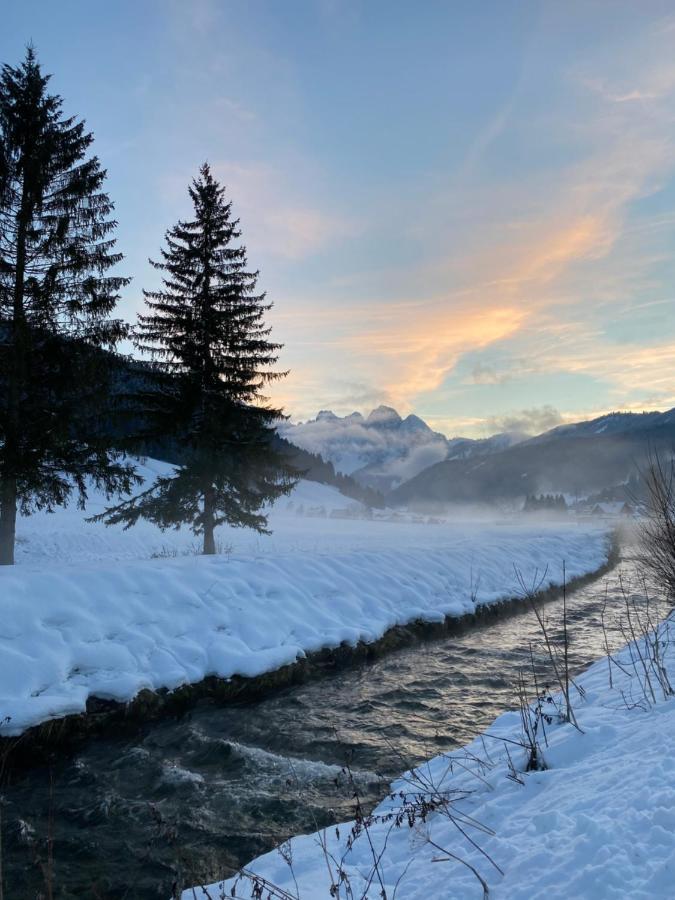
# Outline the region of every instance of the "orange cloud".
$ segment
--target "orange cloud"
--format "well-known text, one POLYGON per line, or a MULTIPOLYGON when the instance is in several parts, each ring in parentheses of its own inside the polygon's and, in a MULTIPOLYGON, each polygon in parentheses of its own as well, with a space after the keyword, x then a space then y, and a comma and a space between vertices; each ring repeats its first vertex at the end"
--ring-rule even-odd
POLYGON ((646 348, 618 348, 592 325, 593 305, 641 304, 636 288, 655 260, 653 248, 646 252, 639 231, 672 225, 672 216, 634 229, 629 220, 632 203, 659 189, 675 162, 675 67, 645 47, 641 70, 628 66, 631 84, 617 75, 580 79, 585 93, 571 120, 557 120, 555 111, 545 125, 559 128, 563 140, 573 131, 580 149, 575 164, 535 171, 512 183, 481 184, 479 166, 482 151, 500 138, 516 105, 513 98, 471 146, 463 170, 467 183, 459 183, 449 172, 447 197, 431 197, 415 227, 415 239, 438 248, 435 256, 416 266, 401 267, 392 259, 391 272, 372 277, 367 291, 357 271, 340 285, 330 284, 330 306, 318 309, 317 302, 292 303, 279 318, 291 368, 314 371, 309 391, 292 373, 289 393, 304 412, 312 412, 322 388, 339 373, 378 388, 405 410, 442 385, 465 353, 517 340, 522 373, 540 371, 583 373, 607 383, 608 398, 623 406, 638 383, 652 396, 674 399, 675 346, 668 342, 646 348), (446 231, 449 209, 481 210, 461 236, 446 231))
MULTIPOLYGON (((305 354, 311 346, 317 366, 343 371, 346 366, 357 378, 374 385, 404 409, 410 408, 420 396, 438 388, 455 367, 462 355, 515 337, 558 297, 546 290, 572 262, 595 257, 605 252, 610 242, 607 225, 600 219, 586 214, 570 222, 552 222, 547 231, 530 227, 507 250, 503 247, 492 254, 488 248, 466 263, 465 288, 422 299, 334 304, 329 307, 304 307, 291 313, 283 302, 277 304, 277 322, 291 354, 295 348, 305 354)), ((299 370, 291 357, 291 383, 298 386, 289 394, 301 398, 303 381, 308 375, 306 363, 299 370)))
POLYGON ((524 311, 511 307, 477 308, 422 309, 414 305, 395 310, 386 329, 369 329, 346 340, 345 347, 346 352, 359 354, 374 353, 385 377, 386 391, 406 407, 417 396, 440 386, 447 375, 454 367, 462 354, 472 349, 485 347, 514 334, 519 328, 525 316, 524 311))

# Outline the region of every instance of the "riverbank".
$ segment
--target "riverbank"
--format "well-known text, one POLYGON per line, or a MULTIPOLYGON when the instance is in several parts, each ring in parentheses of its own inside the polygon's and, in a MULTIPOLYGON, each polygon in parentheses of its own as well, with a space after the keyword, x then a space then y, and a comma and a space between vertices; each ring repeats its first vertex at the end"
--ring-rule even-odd
MULTIPOLYGON (((113 733, 117 736, 134 733, 141 725, 185 714, 203 699, 221 704, 253 701, 285 687, 328 676, 345 667, 371 661, 385 654, 421 641, 437 639, 487 625, 494 621, 523 613, 522 597, 511 597, 475 606, 472 611, 457 615, 448 615, 439 621, 417 619, 406 624, 390 627, 378 638, 371 641, 343 642, 339 646, 306 653, 288 664, 256 676, 207 677, 171 690, 164 688, 156 690, 143 689, 129 701, 104 700, 94 696, 87 699, 85 712, 67 715, 32 726, 17 736, 0 736, 0 757, 4 759, 6 769, 23 769, 48 762, 59 755, 72 753, 92 737, 113 733)), ((617 563, 619 549, 618 537, 608 538, 605 561, 590 573, 567 578, 566 589, 571 592, 599 579, 617 563)), ((558 584, 539 591, 537 597, 540 602, 546 603, 560 598, 562 587, 558 584)))
MULTIPOLYGON (((330 673, 281 690, 272 689, 247 702, 200 701, 184 715, 163 715, 154 722, 135 721, 128 728, 112 727, 71 753, 54 753, 49 765, 5 773, 2 786, 4 873, 7 895, 44 891, 43 874, 34 861, 47 853, 50 834, 55 844, 53 883, 65 900, 86 896, 169 897, 174 882, 183 885, 214 882, 288 839, 352 818, 353 791, 339 771, 349 759, 364 808, 371 811, 386 796, 391 782, 401 772, 437 754, 459 748, 511 706, 520 669, 529 663, 529 647, 537 645, 539 629, 528 603, 512 603, 475 626, 418 641, 368 661, 326 670, 330 673)), ((620 582, 635 569, 630 547, 623 546, 620 562, 604 577, 565 593, 570 626, 570 667, 576 674, 605 653, 605 637, 599 626, 604 605, 610 647, 624 643, 611 609, 622 605, 620 582)), ((552 632, 558 635, 564 602, 551 594, 545 612, 552 632)), ((26 747, 19 742, 14 759, 22 762, 26 747)))
POLYGON ((0 735, 11 738, 40 726, 41 743, 57 745, 73 734, 94 733, 104 722, 178 712, 200 695, 233 698, 288 683, 307 674, 395 646, 421 628, 445 628, 446 619, 470 621, 519 593, 514 567, 529 581, 543 574, 542 591, 561 585, 563 559, 570 581, 606 566, 610 551, 607 531, 592 524, 414 523, 341 518, 348 501, 332 489, 302 482, 292 498, 270 514, 273 536, 262 537, 234 529, 221 529, 218 538, 224 553, 210 558, 189 555, 190 535, 172 534, 170 546, 157 544, 166 536, 145 526, 126 532, 83 521, 105 501, 92 495, 86 512, 70 510, 25 519, 19 533, 22 558, 18 567, 0 571, 3 621, 0 631, 0 735), (307 510, 323 510, 323 516, 307 517, 307 510))
MULTIPOLYGON (((637 900, 671 897, 675 867, 675 701, 668 687, 675 683, 675 656, 669 622, 660 628, 659 657, 668 678, 659 679, 648 663, 649 682, 642 662, 653 656, 654 646, 641 639, 594 664, 574 681, 573 706, 579 729, 558 720, 559 696, 544 705, 551 717, 539 735, 541 770, 527 771, 527 755, 523 747, 520 711, 502 713, 485 733, 460 750, 445 753, 409 772, 392 785, 390 796, 368 818, 290 840, 280 851, 269 852, 250 863, 245 870, 303 900, 332 896, 361 898, 368 882, 373 895, 419 900, 438 897, 471 900, 484 896, 478 874, 495 900, 591 900, 628 897, 637 900), (426 815, 419 815, 424 797, 428 800, 426 815)), ((183 899, 229 896, 249 897, 251 882, 230 880, 210 885, 208 893, 185 891, 183 899)))

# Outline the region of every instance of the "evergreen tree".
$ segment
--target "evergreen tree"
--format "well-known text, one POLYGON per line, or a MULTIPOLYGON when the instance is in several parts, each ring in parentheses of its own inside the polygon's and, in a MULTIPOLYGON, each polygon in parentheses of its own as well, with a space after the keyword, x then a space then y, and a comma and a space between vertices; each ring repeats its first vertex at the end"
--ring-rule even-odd
POLYGON ((215 554, 214 528, 222 522, 266 532, 267 519, 263 506, 291 490, 295 474, 273 443, 276 421, 283 417, 280 409, 270 407, 262 392, 266 384, 287 374, 274 370, 281 345, 271 342, 264 318, 272 306, 257 289, 258 272, 248 271, 245 247, 234 245, 241 235, 224 192, 205 163, 189 188, 195 218, 179 222, 166 233, 166 249, 161 249, 161 261, 151 264, 164 274, 162 290, 144 292, 148 313, 140 316, 135 345, 153 357, 158 378, 139 398, 145 425, 138 437, 146 443, 159 440, 179 445, 182 463, 173 474, 160 478, 147 490, 98 517, 110 524, 123 523, 128 527, 142 517, 164 529, 189 524, 195 534, 203 535, 203 554, 215 554))
POLYGON ((19 67, 3 66, 0 75, 0 564, 13 564, 16 514, 65 504, 74 490, 84 505, 87 476, 109 493, 130 490, 134 470, 107 449, 104 434, 107 429, 105 403, 113 349, 126 332, 123 323, 109 318, 125 279, 105 274, 121 259, 110 235, 117 224, 111 218, 113 206, 102 187, 106 174, 96 157, 86 157, 93 138, 81 121, 63 116, 61 97, 47 93, 49 76, 43 75, 31 47, 19 67))

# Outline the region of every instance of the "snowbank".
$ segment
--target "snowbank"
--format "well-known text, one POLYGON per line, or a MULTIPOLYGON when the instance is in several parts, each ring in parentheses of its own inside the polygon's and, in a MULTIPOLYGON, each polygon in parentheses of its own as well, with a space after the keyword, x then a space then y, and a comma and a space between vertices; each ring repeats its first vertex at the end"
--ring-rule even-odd
MULTIPOLYGON (((143 689, 174 688, 212 674, 227 678, 236 674, 255 677, 321 648, 378 639, 389 627, 419 619, 434 621, 473 610, 474 606, 515 595, 514 564, 528 577, 548 564, 551 584, 557 581, 564 558, 569 578, 592 571, 603 565, 608 553, 607 533, 594 525, 507 527, 487 524, 447 525, 342 519, 332 516, 354 505, 332 488, 301 482, 293 496, 280 501, 269 519, 275 534, 263 538, 249 531, 221 528, 216 537, 227 552, 210 559, 184 553, 195 540, 189 531, 162 533, 144 523, 129 531, 84 523, 84 518, 101 508, 105 499, 92 493, 86 514, 73 508, 20 520, 18 566, 0 570, 0 717, 3 734, 16 734, 41 721, 83 711, 89 696, 127 701, 143 689)), ((149 463, 146 474, 150 477, 161 465, 149 463)))
MULTIPOLYGON (((376 855, 386 846, 379 865, 387 895, 406 900, 480 900, 484 890, 468 868, 447 856, 446 850, 477 869, 488 885, 491 900, 665 900, 675 895, 675 697, 665 698, 657 688, 655 703, 644 701, 627 648, 617 655, 632 679, 613 666, 614 689, 609 689, 607 660, 598 661, 577 681, 586 692, 583 700, 576 696, 575 711, 582 733, 565 723, 548 726, 548 747, 543 750, 548 769, 524 774, 524 751, 509 745, 522 784, 510 779, 503 742, 489 737, 479 738, 466 748, 431 760, 417 771, 440 791, 469 792, 454 808, 463 818, 462 826, 478 845, 473 847, 443 813, 433 813, 426 822, 392 829, 391 822, 376 822, 369 829, 376 855), (493 832, 487 835, 472 827, 468 817, 493 832), (501 875, 481 850, 503 871, 501 875), (458 761, 451 773, 451 760, 458 761)), ((262 856, 246 867, 303 900, 347 896, 344 883, 336 895, 330 894, 326 859, 318 843, 321 835, 333 860, 342 860, 355 897, 360 897, 373 867, 373 855, 363 834, 349 851, 346 846, 352 822, 324 832, 291 839, 285 857, 292 858, 294 882, 287 863, 277 850, 262 856)), ((497 718, 486 734, 519 740, 519 713, 509 712, 497 718)), ((209 886, 209 900, 231 897, 232 880, 209 886)), ((392 786, 392 791, 420 791, 420 784, 408 774, 392 786)), ((375 812, 379 817, 400 807, 400 800, 387 799, 375 812)), ((201 889, 184 891, 183 900, 205 900, 207 895, 201 889)), ((250 883, 241 882, 235 896, 250 896, 250 883)), ((671 683, 675 683, 672 647, 668 664, 671 683)), ((369 896, 380 896, 380 886, 376 877, 369 896)))

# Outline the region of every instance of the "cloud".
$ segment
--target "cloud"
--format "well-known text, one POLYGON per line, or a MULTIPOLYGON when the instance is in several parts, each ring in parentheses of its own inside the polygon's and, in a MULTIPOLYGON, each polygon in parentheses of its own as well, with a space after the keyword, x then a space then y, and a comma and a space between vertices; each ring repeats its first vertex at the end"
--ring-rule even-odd
POLYGON ((255 111, 238 100, 225 96, 221 96, 216 99, 214 106, 214 112, 218 114, 223 114, 225 118, 234 117, 245 123, 255 123, 259 121, 259 118, 255 111))
POLYGON ((350 412, 354 410, 359 410, 373 409, 381 405, 391 406, 395 401, 391 395, 380 387, 364 382, 352 381, 336 378, 334 384, 336 404, 328 404, 337 412, 350 412))
POLYGON ((215 174, 226 186, 233 201, 236 215, 241 217, 247 240, 258 252, 297 261, 319 252, 331 243, 359 233, 357 225, 335 212, 320 208, 303 200, 303 193, 288 174, 267 163, 242 163, 234 161, 216 161, 211 164, 215 174))
POLYGON ((634 89, 625 94, 612 96, 611 98, 614 102, 621 103, 633 101, 642 101, 642 102, 655 99, 659 95, 634 89))
POLYGON ((447 446, 439 441, 413 448, 406 457, 389 463, 384 470, 388 475, 402 482, 411 478, 430 466, 442 461, 447 458, 447 446))
MULTIPOLYGON (((437 391, 451 383, 461 394, 463 410, 477 385, 500 385, 500 410, 516 382, 538 373, 585 375, 603 388, 608 405, 627 406, 642 397, 664 404, 674 397, 675 347, 665 334, 648 346, 618 344, 603 333, 606 321, 637 319, 639 305, 670 301, 670 286, 659 285, 654 271, 672 245, 675 222, 668 215, 646 217, 644 200, 664 187, 675 166, 675 69, 671 49, 675 19, 625 18, 635 26, 604 31, 592 16, 582 45, 572 50, 566 41, 578 25, 564 5, 546 15, 511 84, 504 83, 501 103, 466 121, 467 141, 450 164, 424 170, 422 158, 413 156, 404 177, 378 194, 347 160, 314 159, 300 144, 307 106, 290 56, 255 47, 255 63, 273 89, 274 107, 284 109, 284 145, 269 131, 269 108, 227 71, 227 95, 221 99, 222 117, 233 128, 219 136, 231 157, 210 161, 228 187, 253 262, 266 272, 293 271, 293 279, 269 282, 276 337, 286 343, 282 363, 292 373, 276 392, 292 413, 308 415, 325 405, 343 412, 384 402, 406 411, 427 403, 437 391), (492 350, 500 365, 483 361, 471 367, 464 358, 477 350, 492 350), (458 371, 469 372, 458 385, 451 381, 458 371), (249 143, 235 143, 244 131, 249 143)), ((186 42, 193 48, 195 32, 208 32, 219 9, 215 0, 205 0, 177 17, 194 21, 186 42)), ((482 432, 493 409, 477 409, 475 417, 453 415, 450 390, 444 430, 482 432)), ((241 35, 233 34, 233 46, 211 48, 214 61, 238 55, 241 35)), ((341 18, 341 5, 325 0, 320 10, 328 23, 341 18)), ((527 409, 505 417, 539 428, 527 409)), ((583 397, 570 394, 569 405, 583 415, 583 397)), ((181 198, 191 174, 180 178, 181 198)))
POLYGON ((657 406, 672 405, 675 401, 675 338, 645 345, 629 344, 618 347, 596 339, 589 339, 580 334, 578 340, 569 342, 573 345, 565 353, 564 348, 559 348, 558 353, 552 352, 548 365, 550 371, 561 371, 585 374, 606 381, 610 386, 609 399, 613 396, 625 404, 636 389, 650 398, 650 403, 657 406))
MULTIPOLYGON (((345 360, 362 382, 381 386, 381 390, 396 405, 409 410, 424 396, 440 388, 465 354, 497 345, 504 346, 523 331, 535 332, 550 310, 564 295, 558 281, 569 267, 580 261, 601 258, 613 244, 614 234, 605 218, 583 215, 573 221, 534 222, 515 231, 508 246, 484 248, 479 256, 464 263, 463 288, 412 299, 366 299, 358 303, 340 303, 330 309, 305 309, 296 317, 312 324, 317 343, 325 349, 319 364, 339 365, 345 360)), ((506 383, 512 375, 478 368, 474 372, 474 382, 506 383)), ((433 282, 436 272, 419 279, 433 282)))
MULTIPOLYGON (((577 371, 573 349, 569 343, 552 347, 557 361, 552 367, 539 351, 539 344, 550 348, 576 319, 585 320, 586 339, 593 330, 588 321, 596 303, 615 302, 617 295, 632 289, 653 263, 653 256, 637 253, 638 234, 629 241, 628 211, 633 202, 657 190, 674 163, 675 147, 663 124, 627 112, 597 123, 585 122, 582 130, 587 152, 578 160, 554 172, 527 174, 516 184, 501 187, 488 202, 482 195, 488 188, 471 186, 490 213, 490 219, 473 229, 469 247, 461 245, 404 272, 395 269, 394 295, 364 296, 358 303, 358 278, 341 288, 352 293, 347 300, 344 295, 328 308, 303 308, 298 317, 310 316, 322 352, 316 363, 332 371, 346 364, 357 381, 380 386, 396 405, 409 410, 444 384, 464 355, 475 350, 498 346, 504 351, 518 338, 526 342, 519 350, 518 376, 538 370, 577 371), (423 295, 412 293, 411 284, 428 287, 423 295), (562 351, 570 354, 567 367, 562 351), (617 245, 621 244, 622 255, 617 258, 617 245)), ((514 375, 509 366, 501 372, 478 367, 473 374, 474 383, 506 384, 514 375)), ((593 341, 597 353, 612 354, 611 344, 593 341)), ((467 188, 466 207, 476 205, 467 188)), ((427 228, 438 227, 431 218, 427 228)))
MULTIPOLYGON (((208 159, 213 175, 226 187, 226 198, 232 201, 234 216, 240 219, 243 235, 242 239, 258 260, 262 256, 298 262, 320 252, 333 243, 360 234, 360 225, 340 214, 309 203, 287 172, 269 163, 248 163, 208 159)), ((176 205, 186 206, 187 187, 196 175, 196 170, 174 172, 162 179, 162 194, 176 205)), ((219 103, 235 107, 240 118, 253 119, 254 115, 234 101, 220 97, 219 103)))
MULTIPOLYGON (((291 370, 290 376, 275 386, 274 401, 282 406, 295 422, 314 418, 320 408, 329 409, 342 416, 351 414, 354 410, 371 410, 380 405, 395 406, 395 398, 376 384, 355 379, 343 378, 337 375, 329 381, 325 380, 321 371, 313 364, 304 363, 291 370)), ((318 356, 323 356, 326 348, 313 342, 312 347, 318 356)), ((411 410, 407 407, 401 407, 400 411, 405 414, 411 410)))
POLYGON ((550 405, 521 410, 504 416, 496 417, 488 417, 484 422, 486 433, 491 434, 506 432, 512 432, 536 435, 562 424, 564 420, 559 411, 550 405))
POLYGON ((510 380, 512 376, 510 372, 505 372, 499 373, 491 366, 478 363, 473 368, 471 372, 471 381, 476 384, 503 384, 510 380))
MULTIPOLYGON (((655 261, 653 245, 645 244, 630 216, 635 203, 661 189, 675 163, 675 119, 672 108, 675 66, 653 65, 648 54, 642 62, 640 86, 624 91, 619 74, 603 76, 602 92, 582 84, 572 118, 551 121, 563 144, 568 133, 574 133, 575 151, 569 163, 523 173, 516 181, 485 185, 471 181, 458 192, 456 184, 445 200, 470 211, 483 206, 489 215, 472 225, 471 233, 456 240, 444 225, 445 203, 437 197, 416 233, 437 248, 437 255, 403 273, 395 266, 392 277, 393 295, 340 306, 340 314, 349 318, 350 328, 344 332, 336 318, 330 330, 334 344, 328 358, 337 359, 339 348, 363 380, 381 384, 398 405, 409 408, 430 397, 452 375, 464 354, 481 348, 518 346, 519 363, 514 370, 476 366, 472 383, 503 384, 534 372, 584 372, 607 381, 607 389, 624 398, 637 376, 656 389, 673 361, 669 344, 658 353, 628 350, 627 364, 622 372, 623 347, 619 350, 592 325, 592 314, 610 304, 630 309, 649 278, 655 261), (425 285, 424 295, 413 294, 410 284, 425 285)), ((472 147, 470 163, 479 177, 482 146, 498 142, 518 110, 512 100, 472 147)), ((527 123, 533 142, 547 119, 527 123)), ((540 421, 522 415, 530 430, 540 421)))
POLYGON ((362 322, 358 331, 345 339, 345 348, 351 353, 372 354, 385 379, 386 392, 400 403, 408 405, 420 395, 438 388, 463 354, 473 349, 486 347, 515 333, 525 316, 521 311, 507 306, 479 309, 466 307, 443 310, 437 300, 428 303, 404 302, 391 306, 374 320, 362 322))
POLYGON ((193 0, 188 4, 178 0, 172 0, 168 5, 174 30, 177 35, 185 38, 188 33, 193 39, 196 34, 203 39, 209 37, 213 34, 220 17, 220 10, 217 0, 193 0))

